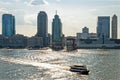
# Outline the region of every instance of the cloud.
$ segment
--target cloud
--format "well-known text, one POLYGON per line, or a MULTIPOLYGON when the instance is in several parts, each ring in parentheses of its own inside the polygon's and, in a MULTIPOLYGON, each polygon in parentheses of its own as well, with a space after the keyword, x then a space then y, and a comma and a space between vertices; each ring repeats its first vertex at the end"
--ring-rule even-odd
POLYGON ((38 15, 34 14, 25 14, 24 16, 24 20, 25 24, 33 25, 37 24, 35 23, 36 21, 36 16, 38 15))
MULTIPOLYGON (((52 2, 49 1, 48 3, 48 0, 32 0, 29 2, 23 2, 29 6, 34 5, 34 6, 37 5, 47 5, 52 2)), ((60 0, 54 0, 53 2, 57 1, 58 2, 62 1, 60 0)))
POLYGON ((55 1, 60 2, 62 0, 57 0, 55 1))
POLYGON ((8 1, 9 2, 5 1, 7 2, 3 1, 0 1, 0 5, 5 6, 10 6, 12 3, 8 1))
POLYGON ((0 13, 9 13, 9 11, 7 9, 3 8, 0 7, 0 13))
POLYGON ((98 10, 94 8, 87 10, 90 12, 94 12, 98 10))
POLYGON ((10 3, 23 1, 24 0, 1 0, 1 2, 8 3, 9 2, 10 3))
POLYGON ((30 6, 31 5, 47 5, 49 3, 45 0, 32 0, 30 2, 26 2, 24 3, 30 6))
POLYGON ((14 1, 19 2, 21 0, 16 0, 14 1))

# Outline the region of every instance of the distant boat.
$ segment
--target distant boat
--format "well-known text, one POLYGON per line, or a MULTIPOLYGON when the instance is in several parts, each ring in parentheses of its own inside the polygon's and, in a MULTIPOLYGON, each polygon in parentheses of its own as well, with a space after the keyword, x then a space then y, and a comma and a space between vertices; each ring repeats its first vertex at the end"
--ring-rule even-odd
POLYGON ((70 66, 70 71, 73 72, 79 73, 84 75, 88 75, 89 73, 89 69, 88 71, 85 65, 72 65, 74 66, 70 66))

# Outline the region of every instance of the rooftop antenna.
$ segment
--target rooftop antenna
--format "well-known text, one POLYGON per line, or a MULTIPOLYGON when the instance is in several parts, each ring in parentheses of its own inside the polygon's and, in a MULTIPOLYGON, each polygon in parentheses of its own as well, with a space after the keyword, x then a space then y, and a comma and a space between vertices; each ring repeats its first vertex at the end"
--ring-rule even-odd
POLYGON ((57 14, 57 9, 56 11, 56 16, 57 14))

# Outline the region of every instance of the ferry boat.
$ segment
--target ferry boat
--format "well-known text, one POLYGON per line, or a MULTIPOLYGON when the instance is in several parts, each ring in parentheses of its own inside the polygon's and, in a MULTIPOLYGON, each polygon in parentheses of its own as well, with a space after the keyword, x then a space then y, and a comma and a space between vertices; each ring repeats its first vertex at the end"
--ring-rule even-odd
POLYGON ((70 71, 73 72, 79 73, 84 75, 88 75, 89 73, 89 69, 88 71, 85 65, 72 65, 74 66, 70 66, 70 71))

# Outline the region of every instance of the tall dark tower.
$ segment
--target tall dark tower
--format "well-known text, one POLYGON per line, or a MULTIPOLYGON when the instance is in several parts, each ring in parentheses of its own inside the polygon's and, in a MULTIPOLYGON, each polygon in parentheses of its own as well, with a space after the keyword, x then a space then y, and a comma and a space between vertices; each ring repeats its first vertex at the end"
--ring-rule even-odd
POLYGON ((15 17, 11 14, 3 14, 2 17, 2 35, 8 37, 15 35, 15 17))
POLYGON ((112 39, 117 39, 117 16, 115 14, 112 18, 112 32, 111 30, 112 34, 112 39))
POLYGON ((38 37, 42 37, 43 39, 43 46, 46 47, 48 42, 47 43, 48 31, 48 18, 46 12, 42 11, 41 10, 39 14, 38 12, 37 21, 37 35, 38 37))
POLYGON ((55 49, 63 49, 63 39, 62 26, 61 20, 57 14, 57 10, 56 12, 56 16, 55 14, 52 24, 52 48, 55 49))
POLYGON ((16 33, 15 26, 15 16, 13 16, 13 35, 17 34, 16 33))

